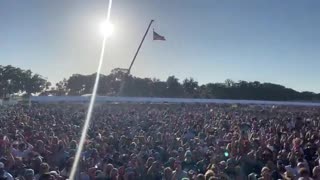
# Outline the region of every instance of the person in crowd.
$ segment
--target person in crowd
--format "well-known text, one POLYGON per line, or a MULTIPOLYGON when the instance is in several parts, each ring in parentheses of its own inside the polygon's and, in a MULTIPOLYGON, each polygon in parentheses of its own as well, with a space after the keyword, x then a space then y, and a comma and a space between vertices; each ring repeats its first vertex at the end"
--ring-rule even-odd
POLYGON ((26 169, 24 175, 24 179, 27 180, 35 180, 35 175, 33 169, 26 169))
POLYGON ((163 178, 161 179, 166 180, 171 180, 172 178, 173 171, 172 170, 170 167, 167 167, 164 169, 163 178))
POLYGON ((297 179, 300 180, 312 180, 312 179, 309 174, 309 171, 305 168, 301 168, 299 171, 299 176, 301 176, 297 179))
POLYGON ((186 171, 182 169, 182 166, 180 161, 176 161, 174 167, 175 165, 175 169, 172 174, 172 179, 179 179, 188 178, 188 175, 186 171))
POLYGON ((261 171, 261 177, 257 180, 272 180, 271 174, 271 170, 267 167, 263 167, 261 171))
POLYGON ((5 170, 5 166, 4 163, 0 162, 0 179, 3 180, 14 180, 13 176, 8 172, 5 170))

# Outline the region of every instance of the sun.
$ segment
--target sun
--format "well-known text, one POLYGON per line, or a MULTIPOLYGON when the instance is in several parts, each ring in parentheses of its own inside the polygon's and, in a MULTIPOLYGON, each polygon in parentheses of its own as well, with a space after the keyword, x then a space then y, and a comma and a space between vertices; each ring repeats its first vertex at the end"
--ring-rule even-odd
POLYGON ((114 27, 112 23, 108 21, 103 21, 105 22, 101 22, 100 27, 100 31, 102 35, 106 37, 110 37, 113 33, 114 29, 114 27))

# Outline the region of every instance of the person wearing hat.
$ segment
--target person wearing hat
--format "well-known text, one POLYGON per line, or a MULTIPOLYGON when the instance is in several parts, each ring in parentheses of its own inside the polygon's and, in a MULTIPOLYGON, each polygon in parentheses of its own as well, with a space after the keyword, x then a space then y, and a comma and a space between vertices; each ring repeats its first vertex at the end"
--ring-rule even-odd
POLYGON ((6 171, 3 163, 1 161, 0 163, 0 179, 13 180, 13 176, 8 172, 6 171))
POLYGON ((182 163, 182 169, 186 171, 193 170, 195 170, 195 165, 197 165, 193 162, 192 158, 192 154, 190 150, 187 150, 184 156, 185 156, 184 161, 182 163))
POLYGON ((24 175, 25 180, 35 180, 34 171, 31 169, 26 169, 24 175))

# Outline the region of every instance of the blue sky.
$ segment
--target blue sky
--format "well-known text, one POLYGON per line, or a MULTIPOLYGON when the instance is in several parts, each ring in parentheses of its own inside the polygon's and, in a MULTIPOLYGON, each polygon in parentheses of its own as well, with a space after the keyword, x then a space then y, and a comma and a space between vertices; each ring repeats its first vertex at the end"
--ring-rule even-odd
MULTIPOLYGON (((220 82, 226 79, 269 82, 278 83, 300 91, 306 90, 320 92, 319 70, 320 64, 320 1, 315 0, 170 0, 114 0, 111 16, 111 20, 115 27, 114 34, 108 42, 103 70, 104 74, 116 67, 127 68, 136 50, 150 19, 156 19, 153 27, 158 33, 165 36, 167 41, 152 41, 151 32, 147 38, 132 70, 133 75, 141 77, 156 77, 163 80, 170 75, 175 75, 179 78, 193 77, 201 83, 214 82, 220 82)), ((75 73, 91 74, 96 71, 102 41, 102 37, 99 31, 99 23, 105 18, 108 0, 0 0, 0 64, 5 65, 10 64, 31 70, 44 76, 54 83, 75 73)))

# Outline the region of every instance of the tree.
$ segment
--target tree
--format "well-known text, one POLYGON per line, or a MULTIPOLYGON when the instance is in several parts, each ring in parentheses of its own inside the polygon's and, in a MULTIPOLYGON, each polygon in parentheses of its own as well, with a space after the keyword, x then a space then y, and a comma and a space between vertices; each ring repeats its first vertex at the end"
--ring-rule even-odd
POLYGON ((30 79, 28 79, 25 83, 25 90, 28 95, 32 95, 30 94, 35 93, 43 91, 46 87, 45 84, 46 86, 46 80, 41 77, 41 76, 37 74, 33 74, 35 75, 32 75, 30 79))
POLYGON ((21 82, 22 79, 20 78, 23 78, 22 71, 20 68, 16 68, 10 65, 6 66, 1 66, 1 81, 0 83, 1 87, 1 91, 2 97, 6 97, 11 94, 16 93, 23 90, 23 88, 21 82))
POLYGON ((123 91, 123 94, 126 96, 131 96, 135 97, 148 96, 148 97, 152 96, 152 88, 151 83, 152 85, 152 80, 148 78, 143 78, 145 79, 139 78, 137 78, 130 76, 126 79, 125 84, 123 91))
POLYGON ((228 87, 233 87, 235 83, 235 82, 230 79, 226 79, 225 81, 225 85, 228 87))
POLYGON ((73 74, 67 81, 65 85, 66 89, 68 89, 68 95, 72 95, 75 96, 85 94, 83 93, 87 90, 85 89, 91 89, 93 87, 88 81, 88 76, 86 76, 79 74, 73 74))
POLYGON ((111 85, 111 91, 113 95, 117 95, 122 94, 120 95, 125 95, 123 91, 124 91, 124 88, 128 88, 129 86, 125 83, 130 83, 130 76, 128 76, 128 70, 126 69, 120 68, 116 68, 112 70, 110 75, 109 75, 111 79, 110 83, 111 85))
POLYGON ((187 77, 183 82, 182 86, 183 86, 184 91, 187 97, 195 98, 199 97, 199 89, 198 82, 196 81, 192 78, 187 79, 187 77))
POLYGON ((63 96, 68 94, 67 85, 68 83, 66 79, 64 78, 63 80, 58 82, 57 84, 56 82, 56 87, 52 89, 51 90, 51 94, 54 95, 59 96, 63 96))
POLYGON ((151 86, 152 96, 155 97, 167 97, 168 92, 166 91, 168 91, 167 87, 167 83, 154 78, 152 81, 151 85, 149 86, 151 86))
POLYGON ((47 80, 44 79, 41 75, 37 74, 33 74, 31 70, 24 70, 9 65, 7 66, 0 66, 0 93, 3 98, 5 98, 12 94, 17 93, 21 93, 21 94, 25 93, 29 96, 32 94, 39 93, 45 90, 46 88, 47 80))
POLYGON ((183 97, 184 95, 183 88, 179 82, 179 80, 174 76, 169 76, 167 79, 166 84, 167 82, 167 96, 170 97, 183 97))

